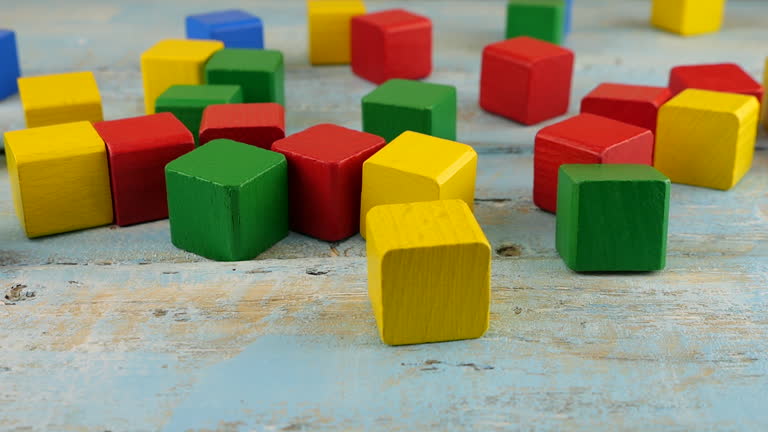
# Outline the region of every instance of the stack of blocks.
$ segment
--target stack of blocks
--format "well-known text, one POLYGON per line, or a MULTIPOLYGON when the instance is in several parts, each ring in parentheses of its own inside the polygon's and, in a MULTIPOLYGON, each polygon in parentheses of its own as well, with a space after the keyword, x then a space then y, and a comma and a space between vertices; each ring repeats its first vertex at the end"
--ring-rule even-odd
POLYGON ((261 19, 241 10, 227 10, 188 16, 185 21, 187 38, 192 39, 217 40, 223 42, 225 47, 232 48, 262 49, 264 45, 263 26, 261 19))
POLYGON ((351 18, 366 13, 364 2, 360 0, 307 0, 309 44, 309 51, 310 63, 314 65, 339 64, 349 64, 351 56, 350 41, 351 18))
POLYGON ((17 80, 20 75, 20 70, 16 43, 15 32, 8 30, 0 29, 0 59, 4 59, 0 65, 0 100, 1 100, 16 93, 18 89, 17 84, 17 80))

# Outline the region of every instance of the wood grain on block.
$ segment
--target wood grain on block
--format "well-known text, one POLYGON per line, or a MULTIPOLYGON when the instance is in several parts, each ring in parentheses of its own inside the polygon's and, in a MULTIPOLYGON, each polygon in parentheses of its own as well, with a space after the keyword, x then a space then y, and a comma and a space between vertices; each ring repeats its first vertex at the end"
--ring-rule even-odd
POLYGON ((0 100, 17 93, 18 89, 17 80, 21 74, 19 64, 15 32, 5 29, 0 29, 0 59, 3 59, 0 63, 0 100))
POLYGON ((684 36, 692 36, 720 31, 725 10, 726 0, 652 0, 651 22, 655 27, 684 36))
POLYGON ((226 48, 237 48, 260 49, 264 48, 263 25, 260 18, 241 10, 225 10, 187 16, 185 21, 186 33, 188 39, 218 40, 223 42, 226 48))
POLYGON ((506 39, 527 36, 559 45, 564 41, 568 16, 567 6, 564 0, 509 0, 507 4, 506 39))
POLYGON ((215 139, 227 139, 252 145, 269 150, 274 142, 285 137, 285 113, 282 105, 275 103, 249 103, 244 104, 231 104, 211 105, 205 108, 202 118, 199 137, 201 145, 215 139))
POLYGON ((350 27, 352 18, 366 13, 366 8, 363 0, 307 0, 307 10, 309 49, 309 59, 311 64, 316 65, 339 64, 349 64, 351 59, 350 48, 350 27))
POLYGON ((211 105, 243 103, 243 94, 240 86, 232 85, 211 85, 172 85, 156 99, 156 112, 169 112, 175 115, 195 137, 195 141, 199 143, 199 132, 204 110, 211 105))
POLYGON ((737 64, 726 63, 724 64, 708 64, 700 65, 678 66, 671 69, 669 80, 669 88, 674 96, 686 89, 690 88, 735 93, 755 96, 761 104, 763 100, 763 86, 755 80, 737 64))
POLYGON ((270 50, 238 49, 227 48, 219 51, 214 54, 205 66, 205 79, 207 84, 220 84, 237 85, 243 88, 243 101, 247 103, 270 102, 284 104, 284 64, 283 55, 280 51, 270 50))
POLYGON ((81 121, 97 122, 103 120, 101 98, 95 77, 92 72, 74 72, 70 73, 18 78, 18 87, 27 127, 29 128, 81 121))
POLYGON ((655 133, 659 108, 671 97, 670 89, 663 87, 655 87, 623 84, 603 83, 586 95, 581 103, 581 112, 594 114, 631 124, 648 129, 655 133))

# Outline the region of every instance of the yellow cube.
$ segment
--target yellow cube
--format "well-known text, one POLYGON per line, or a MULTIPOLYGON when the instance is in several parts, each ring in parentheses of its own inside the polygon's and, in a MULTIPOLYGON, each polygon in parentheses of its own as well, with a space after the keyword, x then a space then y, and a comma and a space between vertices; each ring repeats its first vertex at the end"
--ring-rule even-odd
POLYGON ((381 340, 388 345, 398 345, 448 341, 481 337, 489 327, 491 250, 489 243, 466 203, 460 200, 435 201, 378 206, 368 213, 368 236, 367 247, 369 296, 378 326, 381 340))
MULTIPOLYGON (((765 127, 768 131, 768 107, 766 107, 766 102, 768 102, 768 91, 764 95, 762 103, 762 119, 765 127)), ((765 64, 763 85, 764 89, 768 88, 768 57, 765 64)))
POLYGON ((18 219, 29 238, 82 229, 111 223, 113 215, 107 156, 104 142, 90 122, 77 122, 9 132, 4 134, 8 169, 14 203, 18 219))
POLYGON ((760 105, 754 96, 694 89, 687 89, 661 107, 659 111, 654 162, 654 166, 674 182, 723 190, 727 190, 735 186, 750 169, 754 153, 760 105))
POLYGON ((307 0, 308 15, 309 47, 310 62, 315 65, 326 64, 350 64, 350 23, 352 17, 365 14, 366 10, 363 0, 307 0))
POLYGON ((664 30, 686 36, 690 36, 720 31, 723 19, 726 0, 653 0, 651 21, 654 26, 664 30))
POLYGON ((92 72, 74 72, 61 74, 18 78, 18 85, 20 98, 28 128, 46 126, 64 123, 83 121, 98 122, 103 120, 101 98, 95 78, 92 72))
POLYGON ((361 236, 366 237, 366 215, 373 208, 379 205, 450 199, 463 199, 469 207, 473 208, 477 163, 477 154, 472 147, 460 143, 410 131, 406 131, 366 161, 363 166, 363 173, 361 203, 361 236))
POLYGON ((171 39, 160 41, 142 54, 141 59, 142 79, 143 77, 145 110, 147 114, 153 114, 155 109, 155 100, 172 85, 183 84, 195 85, 204 83, 205 79, 204 70, 205 65, 212 55, 217 51, 224 48, 223 42, 219 41, 197 40, 178 40, 171 39))

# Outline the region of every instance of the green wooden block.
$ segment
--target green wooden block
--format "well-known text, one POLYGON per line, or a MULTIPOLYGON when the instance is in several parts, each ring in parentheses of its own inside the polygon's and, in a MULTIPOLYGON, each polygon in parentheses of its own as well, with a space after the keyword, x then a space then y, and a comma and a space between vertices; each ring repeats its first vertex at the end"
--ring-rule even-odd
POLYGON ((284 65, 282 52, 273 50, 237 49, 226 48, 216 52, 207 63, 205 69, 206 82, 210 84, 231 84, 240 85, 243 89, 244 103, 273 102, 284 105, 284 65))
POLYGON ((232 85, 174 85, 169 88, 157 98, 155 104, 156 112, 172 112, 192 133, 197 144, 199 140, 199 131, 204 109, 209 105, 243 103, 243 94, 240 86, 232 85))
POLYGON ((595 164, 591 165, 562 165, 559 169, 556 234, 557 250, 569 268, 575 271, 655 271, 665 268, 670 189, 670 180, 656 169, 648 165, 595 164))
POLYGON ((282 154, 229 140, 219 139, 210 142, 170 162, 165 168, 172 244, 179 248, 217 261, 235 261, 252 259, 272 246, 288 234, 287 162, 282 154))
POLYGON ((387 142, 391 141, 403 132, 408 130, 456 141, 457 96, 455 87, 409 80, 393 79, 386 82, 362 98, 363 131, 383 137, 387 142))
POLYGON ((556 44, 562 44, 564 37, 566 14, 566 5, 564 0, 512 0, 508 2, 507 13, 506 39, 522 36, 529 36, 556 44))

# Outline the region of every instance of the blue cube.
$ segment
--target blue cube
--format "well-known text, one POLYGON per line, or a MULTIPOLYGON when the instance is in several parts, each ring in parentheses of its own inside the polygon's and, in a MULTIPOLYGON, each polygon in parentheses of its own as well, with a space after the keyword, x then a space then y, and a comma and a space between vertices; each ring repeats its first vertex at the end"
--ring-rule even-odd
POLYGON ((571 33, 572 27, 572 18, 573 0, 566 0, 565 9, 565 30, 564 34, 567 35, 571 33))
POLYGON ((18 89, 17 84, 17 80, 20 76, 20 69, 18 59, 16 41, 14 32, 9 30, 0 29, 0 100, 17 93, 18 89))
POLYGON ((196 15, 191 15, 186 18, 186 33, 188 39, 201 39, 218 40, 224 42, 226 48, 241 48, 264 49, 263 34, 263 27, 261 19, 241 10, 226 10, 196 15))

